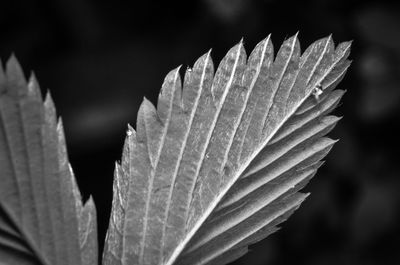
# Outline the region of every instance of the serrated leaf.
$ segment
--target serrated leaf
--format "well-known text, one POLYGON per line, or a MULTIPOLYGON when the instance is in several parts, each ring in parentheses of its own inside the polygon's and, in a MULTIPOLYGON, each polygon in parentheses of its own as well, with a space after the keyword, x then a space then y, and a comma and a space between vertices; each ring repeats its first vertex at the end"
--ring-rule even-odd
POLYGON ((315 42, 307 48, 301 56, 297 34, 284 42, 274 58, 273 46, 269 36, 258 44, 248 58, 241 42, 232 48, 223 59, 215 74, 209 52, 199 58, 192 69, 186 70, 182 86, 178 68, 169 73, 164 81, 156 108, 146 98, 139 110, 136 129, 129 127, 121 163, 116 165, 115 173, 113 207, 103 255, 103 264, 225 264, 239 257, 247 252, 248 245, 257 242, 277 230, 277 225, 286 219, 308 195, 299 192, 313 176, 322 164, 321 160, 329 151, 335 141, 324 137, 335 125, 338 120, 336 116, 326 116, 339 102, 344 91, 334 89, 345 73, 350 63, 347 59, 350 48, 350 42, 340 44, 336 49, 330 36, 315 42))
POLYGON ((54 105, 49 93, 43 103, 38 83, 33 75, 27 83, 21 68, 15 58, 11 56, 4 73, 0 66, 0 223, 0 264, 39 264, 43 265, 62 264, 92 265, 97 264, 97 234, 95 208, 91 197, 84 205, 68 160, 62 124, 61 120, 57 121, 54 105))

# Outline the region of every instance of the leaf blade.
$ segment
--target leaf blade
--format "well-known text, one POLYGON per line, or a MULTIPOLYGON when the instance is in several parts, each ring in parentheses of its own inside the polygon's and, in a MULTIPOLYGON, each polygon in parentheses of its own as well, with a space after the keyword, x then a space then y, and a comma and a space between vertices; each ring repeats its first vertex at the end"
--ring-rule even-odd
MULTIPOLYGON (((61 122, 57 123, 55 109, 51 97, 47 95, 43 104, 39 86, 33 74, 27 83, 21 68, 13 55, 7 63, 6 73, 0 68, 0 166, 1 170, 0 203, 0 234, 3 235, 0 250, 0 256, 12 264, 89 264, 82 262, 87 251, 80 248, 78 225, 80 218, 77 212, 77 207, 82 205, 81 197, 68 161, 63 129, 61 122), (19 256, 22 252, 25 248, 24 255, 19 256)), ((95 243, 90 251, 90 256, 95 257, 90 264, 97 264, 97 238, 91 237, 91 241, 95 243)), ((95 215, 95 210, 93 206, 89 211, 95 215)), ((96 227, 92 221, 91 227, 96 227)))
POLYGON ((186 70, 182 93, 180 85, 167 86, 177 95, 170 106, 159 100, 157 110, 150 104, 148 109, 153 109, 147 123, 142 113, 138 115, 137 134, 153 131, 155 137, 138 137, 134 142, 140 147, 124 151, 122 160, 130 158, 130 173, 127 179, 127 196, 125 224, 119 237, 122 242, 119 260, 136 264, 185 264, 197 261, 201 264, 212 264, 217 261, 227 261, 246 252, 248 244, 255 242, 276 230, 275 226, 289 216, 305 198, 299 191, 315 173, 323 158, 335 142, 323 136, 333 128, 339 118, 325 115, 335 107, 343 93, 332 91, 349 67, 348 58, 349 44, 341 44, 335 49, 331 36, 314 42, 301 56, 297 34, 283 42, 274 61, 272 44, 269 36, 258 44, 251 54, 248 61, 242 42, 232 48, 223 59, 214 76, 211 60, 208 54, 200 58, 192 69, 186 70), (322 87, 321 101, 315 102, 312 94, 317 85, 322 87), (269 223, 262 222, 268 211, 275 213, 269 223), (283 202, 293 199, 289 207, 283 202), (163 135, 163 141, 156 140, 159 135, 163 135), (139 205, 146 205, 144 213, 139 205), (246 229, 255 225, 257 229, 246 229), (273 212, 273 205, 279 205, 273 212), (281 163, 287 167, 278 167, 281 163))

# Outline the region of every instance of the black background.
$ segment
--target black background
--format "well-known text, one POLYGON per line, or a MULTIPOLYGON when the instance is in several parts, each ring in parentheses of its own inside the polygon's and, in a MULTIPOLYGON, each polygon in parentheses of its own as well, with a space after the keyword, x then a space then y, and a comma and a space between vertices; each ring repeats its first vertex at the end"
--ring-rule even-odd
POLYGON ((136 113, 144 95, 154 103, 164 77, 168 71, 182 64, 184 69, 212 47, 214 63, 218 63, 226 51, 243 37, 248 54, 256 44, 270 33, 276 48, 287 38, 298 31, 303 50, 315 40, 333 33, 335 43, 354 39, 351 57, 354 61, 340 87, 347 90, 343 103, 334 113, 345 116, 331 135, 341 139, 329 154, 325 165, 305 190, 313 193, 297 212, 283 226, 282 230, 250 248, 250 252, 234 264, 368 264, 400 264, 400 171, 398 155, 399 138, 400 68, 400 7, 392 3, 379 1, 316 0, 312 1, 253 0, 211 0, 176 2, 172 1, 148 1, 44 0, 40 1, 2 0, 0 4, 0 55, 3 62, 14 52, 28 75, 33 68, 44 91, 50 89, 58 110, 64 122, 70 159, 85 199, 92 193, 98 212, 100 242, 104 239, 110 208, 114 161, 119 161, 127 123, 135 124, 136 113))

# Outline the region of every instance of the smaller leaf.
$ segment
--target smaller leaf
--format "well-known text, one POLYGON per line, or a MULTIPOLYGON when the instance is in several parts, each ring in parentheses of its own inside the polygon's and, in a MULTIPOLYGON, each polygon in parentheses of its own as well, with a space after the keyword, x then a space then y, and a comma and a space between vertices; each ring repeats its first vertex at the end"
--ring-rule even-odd
POLYGON ((83 205, 81 196, 68 159, 63 128, 61 120, 57 121, 55 108, 49 92, 43 104, 39 85, 34 75, 26 82, 22 69, 13 55, 7 63, 6 72, 0 69, 0 184, 0 260, 9 264, 37 264, 46 265, 55 264, 59 265, 63 264, 92 265, 97 264, 97 238, 96 215, 94 204, 91 198, 83 205))

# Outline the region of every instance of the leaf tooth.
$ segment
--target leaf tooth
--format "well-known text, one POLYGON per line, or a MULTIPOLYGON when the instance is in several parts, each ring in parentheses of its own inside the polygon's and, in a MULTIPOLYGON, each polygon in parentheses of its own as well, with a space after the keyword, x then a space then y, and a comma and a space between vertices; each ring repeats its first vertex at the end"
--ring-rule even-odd
POLYGON ((127 129, 126 134, 128 137, 131 136, 132 136, 132 138, 136 137, 136 132, 134 128, 128 123, 127 125, 127 129))
POLYGON ((330 74, 326 76, 326 77, 321 83, 323 90, 323 94, 321 98, 323 98, 326 94, 334 89, 342 80, 351 64, 351 61, 347 60, 345 60, 336 68, 333 69, 330 74))
POLYGON ((259 64, 257 62, 263 59, 266 60, 270 56, 264 56, 271 54, 273 57, 273 44, 271 40, 271 34, 269 34, 269 35, 259 42, 249 55, 248 64, 248 65, 257 64, 259 64), (250 63, 250 62, 254 62, 255 63, 250 63))
POLYGON ((199 100, 203 90, 206 90, 207 93, 210 88, 210 84, 212 83, 214 74, 214 65, 211 56, 211 49, 198 59, 190 72, 186 72, 184 80, 184 88, 182 94, 183 108, 185 112, 190 112, 195 113, 191 111, 196 109, 198 105, 199 100))
POLYGON ((279 86, 273 98, 273 102, 268 114, 267 119, 269 121, 282 119, 287 112, 288 99, 293 89, 299 73, 300 67, 299 68, 300 58, 300 46, 299 41, 296 34, 293 38, 293 42, 290 55, 284 70, 285 71, 280 81, 279 86))
POLYGON ((44 103, 45 113, 44 111, 45 116, 45 120, 48 126, 53 129, 56 125, 56 119, 57 121, 55 105, 50 92, 48 91, 47 91, 44 103))
POLYGON ((128 123, 127 136, 124 143, 123 149, 123 153, 120 165, 115 169, 120 171, 118 175, 118 187, 119 193, 121 197, 120 201, 124 204, 121 206, 125 208, 127 202, 129 190, 130 181, 130 177, 133 173, 133 155, 136 150, 136 132, 128 123))
POLYGON ((274 115, 282 114, 284 110, 283 108, 286 102, 285 99, 288 92, 285 86, 282 85, 282 81, 286 84, 292 79, 297 77, 297 71, 294 76, 289 70, 298 69, 298 64, 300 49, 297 34, 284 41, 279 50, 272 66, 267 84, 267 98, 265 104, 266 108, 264 116, 261 121, 261 132, 265 139, 276 126, 276 122, 279 118, 278 116, 272 120, 269 118, 274 117, 274 115), (280 87, 284 87, 284 91, 280 92, 280 87))
POLYGON ((98 264, 98 252, 97 254, 98 246, 97 234, 96 213, 96 208, 92 196, 90 196, 84 206, 81 221, 79 225, 80 237, 80 248, 82 252, 81 257, 81 265, 89 265, 98 264))
POLYGON ((59 163, 60 169, 64 169, 64 168, 68 167, 68 156, 66 148, 66 144, 64 132, 64 128, 61 116, 58 120, 56 129, 58 138, 58 153, 59 163))
POLYGON ((246 104, 246 109, 242 117, 242 120, 237 131, 229 159, 233 164, 237 164, 244 160, 254 149, 254 146, 259 143, 261 132, 261 124, 259 121, 262 116, 263 118, 267 97, 267 82, 268 74, 273 64, 274 54, 274 50, 270 35, 258 44, 251 54, 244 75, 244 86, 248 86, 251 91, 246 104))
POLYGON ((131 174, 132 160, 132 156, 135 151, 137 137, 136 136, 136 132, 134 128, 129 124, 127 126, 126 135, 124 143, 122 157, 120 165, 124 168, 124 173, 128 174, 129 175, 131 174))
POLYGON ((40 87, 38 82, 36 78, 36 76, 32 71, 28 84, 28 95, 32 98, 36 100, 41 102, 42 101, 42 97, 40 87))
POLYGON ((216 107, 222 102, 224 102, 227 93, 230 88, 232 83, 234 82, 234 78, 236 77, 235 73, 237 70, 237 66, 245 63, 246 59, 246 53, 243 44, 242 39, 238 44, 231 48, 221 61, 215 74, 211 88, 212 97, 216 107))
MULTIPOLYGON (((322 80, 331 70, 333 65, 335 65, 334 60, 335 62, 335 46, 331 35, 329 35, 329 36, 321 40, 321 45, 323 45, 323 50, 320 57, 315 65, 311 75, 310 76, 307 83, 308 86, 313 86, 317 85, 321 82, 320 80, 322 76, 322 80)), ((315 44, 319 46, 319 43, 315 44)))
POLYGON ((337 57, 341 59, 340 60, 339 62, 341 62, 347 59, 350 53, 351 48, 352 44, 353 41, 351 40, 352 41, 348 41, 340 43, 336 49, 336 51, 335 52, 337 57))
POLYGON ((12 54, 6 64, 6 68, 7 84, 8 82, 7 88, 10 94, 14 96, 18 96, 26 94, 26 80, 21 66, 16 58, 14 54, 12 54))
POLYGON ((299 45, 298 40, 299 31, 298 33, 297 31, 294 35, 285 40, 284 41, 280 47, 277 54, 275 59, 275 63, 282 63, 288 60, 285 58, 290 58, 295 46, 299 45))
POLYGON ((334 44, 332 39, 332 35, 329 35, 329 36, 316 41, 315 44, 315 49, 322 49, 322 50, 318 59, 314 65, 314 67, 311 72, 311 73, 308 78, 306 84, 309 85, 315 82, 310 82, 314 79, 319 76, 318 72, 322 71, 331 65, 333 60, 333 57, 335 49, 335 44, 334 44))
POLYGON ((303 103, 305 98, 309 96, 317 83, 319 83, 322 75, 330 71, 329 67, 329 63, 324 63, 332 61, 333 56, 333 52, 332 47, 334 47, 333 43, 330 36, 325 38, 318 40, 308 47, 301 57, 300 67, 301 67, 296 81, 287 102, 287 114, 291 113, 303 103))
POLYGON ((311 57, 309 55, 305 60, 304 64, 309 60, 311 60, 311 64, 312 68, 308 75, 307 80, 305 83, 308 86, 312 86, 312 84, 316 82, 311 82, 315 76, 318 76, 319 68, 322 72, 327 66, 331 65, 330 63, 332 60, 331 56, 334 51, 334 44, 331 35, 316 41, 313 47, 313 51, 310 53, 311 57), (325 65, 324 63, 324 59, 328 59, 325 65))
MULTIPOLYGON (((129 182, 129 177, 132 173, 133 154, 134 154, 136 146, 136 131, 128 124, 126 133, 126 137, 124 142, 122 158, 120 163, 124 173, 127 176, 125 177, 126 181, 124 182, 129 182)), ((127 191, 123 193, 126 193, 125 196, 127 196, 127 192, 127 191)), ((125 184, 128 185, 127 183, 125 184)))
POLYGON ((155 113, 154 108, 154 107, 150 101, 145 97, 144 97, 142 102, 139 108, 137 118, 137 122, 136 126, 137 132, 138 141, 141 142, 145 142, 147 137, 145 134, 146 134, 146 126, 145 122, 146 118, 149 114, 150 113, 155 113))
POLYGON ((170 118, 172 113, 173 105, 179 106, 183 105, 181 103, 181 82, 179 73, 181 66, 179 66, 168 73, 164 80, 164 82, 162 86, 161 91, 158 98, 157 109, 158 116, 163 124, 166 124, 170 118))
POLYGON ((309 87, 312 91, 316 86, 320 85, 324 93, 325 94, 330 91, 334 89, 340 80, 341 81, 350 64, 350 63, 347 59, 348 54, 349 56, 351 41, 344 44, 340 44, 334 51, 334 47, 333 42, 329 46, 329 52, 324 55, 321 64, 322 65, 317 73, 313 78, 313 82, 310 82, 309 87))
POLYGON ((316 46, 316 42, 313 42, 312 44, 308 46, 301 56, 300 61, 300 68, 302 68, 306 62, 308 58, 313 51, 315 46, 316 46))
POLYGON ((72 188, 72 192, 74 199, 76 211, 77 211, 78 215, 80 215, 83 209, 82 196, 78 186, 75 178, 74 175, 72 167, 69 162, 68 166, 69 174, 72 188))
POLYGON ((156 166, 157 154, 159 153, 160 145, 162 134, 162 126, 158 117, 157 112, 153 104, 145 97, 138 111, 137 124, 137 138, 138 142, 141 142, 146 144, 148 156, 150 161, 153 168, 156 166))

